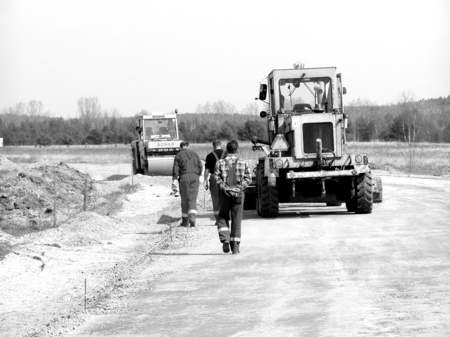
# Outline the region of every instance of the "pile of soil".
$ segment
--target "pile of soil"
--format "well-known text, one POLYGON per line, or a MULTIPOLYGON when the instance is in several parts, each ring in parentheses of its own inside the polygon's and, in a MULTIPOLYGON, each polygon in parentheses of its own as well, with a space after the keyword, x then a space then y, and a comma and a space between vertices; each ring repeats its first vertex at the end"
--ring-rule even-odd
POLYGON ((95 194, 93 181, 89 176, 78 171, 63 163, 51 164, 40 164, 28 166, 20 166, 13 163, 4 157, 0 155, 0 230, 13 235, 20 235, 53 227, 56 214, 57 221, 61 222, 71 215, 76 210, 81 211, 84 201, 84 190, 87 196, 95 194))
POLYGON ((71 218, 62 224, 57 228, 52 228, 46 231, 45 235, 34 240, 34 244, 50 244, 59 247, 63 246, 67 247, 76 246, 88 246, 100 243, 103 241, 112 239, 120 236, 121 223, 119 221, 107 216, 101 215, 95 212, 83 212, 71 218))

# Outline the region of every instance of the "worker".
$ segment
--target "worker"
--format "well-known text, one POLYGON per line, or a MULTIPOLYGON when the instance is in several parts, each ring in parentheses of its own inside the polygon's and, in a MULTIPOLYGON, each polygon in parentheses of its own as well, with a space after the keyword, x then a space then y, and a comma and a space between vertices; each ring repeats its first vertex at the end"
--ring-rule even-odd
POLYGON ((212 143, 213 151, 209 153, 206 157, 205 161, 204 182, 204 187, 207 191, 209 187, 213 206, 213 212, 217 226, 218 221, 219 207, 219 189, 215 179, 214 172, 215 166, 217 161, 222 158, 224 154, 224 150, 222 148, 222 144, 220 140, 214 140, 212 143))
POLYGON ((238 148, 238 142, 234 140, 227 143, 226 149, 227 153, 225 158, 219 160, 216 164, 214 173, 217 185, 219 186, 219 191, 220 205, 218 227, 219 239, 222 244, 223 253, 230 253, 230 247, 233 254, 239 254, 240 250, 241 232, 241 226, 244 198, 244 191, 251 181, 251 173, 249 169, 248 163, 238 158, 237 154, 238 148), (231 216, 231 228, 228 224, 231 216))
POLYGON ((178 180, 181 199, 182 219, 181 226, 186 227, 194 227, 196 223, 196 216, 197 212, 196 207, 199 184, 199 178, 202 173, 202 163, 198 154, 188 148, 189 144, 188 142, 181 142, 180 147, 180 152, 175 157, 173 167, 173 175, 172 189, 178 180))

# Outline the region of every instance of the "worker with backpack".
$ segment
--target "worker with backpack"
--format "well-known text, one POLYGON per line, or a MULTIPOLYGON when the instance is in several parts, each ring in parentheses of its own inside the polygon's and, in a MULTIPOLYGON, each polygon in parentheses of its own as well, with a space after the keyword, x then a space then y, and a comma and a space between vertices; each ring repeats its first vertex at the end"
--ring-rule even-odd
POLYGON ((247 162, 239 159, 237 155, 238 147, 238 142, 234 140, 227 143, 226 149, 227 153, 225 157, 217 162, 214 171, 216 182, 219 187, 219 196, 220 208, 218 218, 218 231, 219 237, 222 247, 224 253, 229 253, 231 248, 232 254, 237 254, 240 252, 241 230, 241 226, 244 198, 244 191, 251 181, 251 173, 247 162))

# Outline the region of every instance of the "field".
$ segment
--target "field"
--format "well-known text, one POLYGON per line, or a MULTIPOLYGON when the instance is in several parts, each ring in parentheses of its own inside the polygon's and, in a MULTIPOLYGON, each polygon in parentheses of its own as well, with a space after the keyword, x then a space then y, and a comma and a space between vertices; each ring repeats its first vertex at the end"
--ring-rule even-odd
MULTIPOLYGON (((450 143, 417 143, 410 146, 404 143, 392 142, 352 142, 347 145, 349 152, 368 154, 372 167, 395 173, 399 172, 415 174, 438 175, 448 175, 450 171, 450 143)), ((73 146, 56 146, 44 147, 22 146, 11 146, 0 148, 0 154, 17 163, 32 163, 40 161, 63 162, 73 164, 126 164, 131 162, 129 145, 119 144, 121 145, 109 145, 87 146, 83 145, 73 146)), ((240 150, 241 157, 247 159, 257 159, 261 152, 253 152, 250 143, 242 143, 240 150)), ((211 150, 210 144, 192 144, 191 148, 198 152, 201 158, 205 158, 207 153, 211 150)))

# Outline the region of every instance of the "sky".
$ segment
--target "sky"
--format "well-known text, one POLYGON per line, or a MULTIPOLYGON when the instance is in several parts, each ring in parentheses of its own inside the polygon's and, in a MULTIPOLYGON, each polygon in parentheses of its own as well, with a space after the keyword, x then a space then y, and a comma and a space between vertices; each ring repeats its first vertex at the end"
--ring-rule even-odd
POLYGON ((134 0, 0 0, 0 110, 21 101, 40 100, 53 116, 76 117, 78 97, 97 96, 104 109, 117 109, 122 116, 132 115, 140 110, 193 112, 198 105, 222 99, 241 109, 257 97, 259 84, 272 69, 292 67, 293 62, 302 62, 307 67, 335 65, 342 74, 347 93, 346 102, 358 99, 369 100, 378 104, 395 103, 406 90, 418 99, 450 95, 450 1, 442 0, 310 1, 296 0, 223 1, 207 0, 172 1, 134 0))

